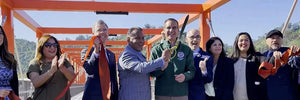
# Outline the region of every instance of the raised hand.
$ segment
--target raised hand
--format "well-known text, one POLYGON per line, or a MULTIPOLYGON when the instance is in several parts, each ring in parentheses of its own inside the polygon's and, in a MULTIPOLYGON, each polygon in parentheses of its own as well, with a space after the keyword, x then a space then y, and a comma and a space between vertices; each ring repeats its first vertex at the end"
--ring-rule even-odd
POLYGON ((275 59, 280 59, 282 55, 282 53, 278 51, 274 51, 276 52, 273 52, 273 55, 275 59))
POLYGON ((51 69, 50 70, 52 74, 57 71, 57 66, 58 68, 57 64, 58 66, 57 60, 57 56, 55 56, 52 60, 51 69))
POLYGON ((175 75, 175 80, 180 83, 182 83, 185 79, 185 75, 183 74, 178 74, 180 75, 175 75))
POLYGON ((101 45, 100 44, 100 39, 97 37, 96 37, 93 42, 94 44, 95 49, 94 50, 95 53, 99 54, 101 45))
POLYGON ((65 54, 62 54, 59 59, 58 62, 58 67, 61 68, 65 66, 63 65, 65 60, 65 54))
POLYGON ((161 34, 163 40, 165 40, 166 39, 164 31, 162 31, 161 34))
POLYGON ((171 55, 169 49, 165 49, 167 50, 164 50, 161 57, 162 57, 165 63, 164 64, 164 68, 162 68, 162 71, 166 69, 168 65, 169 61, 171 55))
MULTIPOLYGON (((300 53, 300 47, 297 47, 297 46, 292 46, 290 48, 291 49, 291 55, 297 55, 297 53, 300 53)), ((298 54, 299 55, 299 54, 298 54)))
POLYGON ((205 59, 199 62, 199 68, 200 68, 202 73, 206 72, 207 68, 206 70, 206 62, 208 59, 209 58, 205 58, 205 59))
POLYGON ((11 90, 5 89, 0 89, 0 97, 4 97, 8 96, 11 90))

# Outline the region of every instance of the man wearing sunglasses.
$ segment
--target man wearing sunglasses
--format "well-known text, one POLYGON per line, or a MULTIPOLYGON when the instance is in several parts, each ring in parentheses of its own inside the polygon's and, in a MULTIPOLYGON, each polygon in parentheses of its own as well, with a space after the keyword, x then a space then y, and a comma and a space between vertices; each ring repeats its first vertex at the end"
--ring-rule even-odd
POLYGON ((109 33, 108 32, 108 27, 106 23, 102 20, 99 20, 93 25, 92 30, 93 34, 95 37, 93 40, 93 46, 89 51, 86 49, 82 50, 81 57, 83 61, 85 59, 83 66, 87 74, 87 79, 82 100, 117 100, 118 92, 118 86, 116 74, 116 64, 115 57, 114 53, 107 49, 106 49, 105 45, 108 38, 109 33), (87 57, 86 58, 86 53, 88 53, 87 57))

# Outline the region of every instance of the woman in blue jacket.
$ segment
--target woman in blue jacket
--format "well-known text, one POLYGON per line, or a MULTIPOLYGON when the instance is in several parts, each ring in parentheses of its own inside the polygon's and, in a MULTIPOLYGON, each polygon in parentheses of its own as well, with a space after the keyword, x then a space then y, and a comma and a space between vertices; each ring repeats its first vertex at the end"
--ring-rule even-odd
POLYGON ((233 61, 229 58, 226 57, 226 54, 224 49, 224 45, 222 41, 219 37, 213 37, 209 39, 206 44, 206 50, 209 54, 213 55, 213 81, 209 83, 206 83, 205 86, 206 100, 233 100, 233 94, 232 94, 234 82, 234 76, 233 61))
POLYGON ((235 41, 233 47, 233 52, 231 56, 230 56, 234 61, 234 87, 233 92, 234 100, 268 100, 267 96, 266 85, 265 81, 262 77, 258 75, 258 70, 260 65, 262 61, 266 61, 267 59, 260 53, 256 52, 251 38, 249 34, 246 32, 241 32, 236 36, 235 41))

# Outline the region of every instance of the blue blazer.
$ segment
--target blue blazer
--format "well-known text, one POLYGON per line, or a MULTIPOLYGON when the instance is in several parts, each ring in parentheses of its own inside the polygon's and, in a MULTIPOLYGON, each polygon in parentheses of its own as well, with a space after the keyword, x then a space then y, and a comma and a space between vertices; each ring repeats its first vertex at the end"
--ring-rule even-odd
POLYGON ((200 49, 197 55, 194 56, 194 64, 196 71, 195 70, 195 75, 193 79, 189 81, 189 91, 188 96, 189 100, 204 100, 206 99, 204 85, 206 83, 208 83, 212 81, 212 74, 213 57, 209 54, 206 52, 204 52, 200 47, 200 49), (205 75, 203 75, 200 68, 199 67, 199 62, 205 59, 206 58, 208 58, 207 62, 206 60, 207 74, 205 75))
MULTIPOLYGON (((296 96, 300 94, 297 94, 297 82, 298 78, 294 76, 298 76, 298 73, 296 68, 293 68, 288 64, 281 66, 280 67, 275 75, 271 75, 266 78, 267 80, 267 89, 269 100, 296 100, 296 96)), ((267 57, 272 57, 274 52, 269 50, 263 53, 263 55, 267 57)), ((277 50, 283 53, 290 48, 284 47, 282 47, 277 50)))
POLYGON ((225 57, 219 57, 217 64, 215 73, 214 74, 214 82, 215 98, 217 100, 233 100, 233 96, 234 78, 234 63, 232 59, 225 57))
POLYGON ((146 58, 141 54, 143 53, 135 51, 130 45, 126 45, 125 49, 121 55, 120 56, 118 62, 119 79, 120 85, 119 96, 119 100, 151 100, 150 79, 150 72, 154 71, 155 70, 159 70, 164 66, 164 62, 162 58, 160 58, 147 62, 146 58))
MULTIPOLYGON (((94 48, 92 48, 86 60, 83 65, 84 68, 87 74, 87 80, 85 86, 83 97, 83 99, 81 100, 100 100, 104 99, 102 97, 101 87, 99 77, 99 57, 95 57, 94 52, 93 54, 94 48)), ((116 72, 116 64, 115 57, 114 53, 106 49, 106 54, 108 58, 109 69, 110 71, 111 90, 111 96, 110 100, 117 100, 118 98, 118 86, 116 72)), ((87 49, 83 49, 81 53, 81 59, 83 60, 85 56, 87 49)))

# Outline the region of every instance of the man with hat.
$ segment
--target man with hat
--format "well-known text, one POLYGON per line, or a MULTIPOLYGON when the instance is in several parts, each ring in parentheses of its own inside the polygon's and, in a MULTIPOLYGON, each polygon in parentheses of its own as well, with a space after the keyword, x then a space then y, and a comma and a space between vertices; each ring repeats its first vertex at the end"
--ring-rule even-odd
MULTIPOLYGON (((283 65, 278 69, 276 74, 275 75, 271 75, 266 78, 267 82, 267 88, 269 100, 295 100, 297 99, 297 95, 299 95, 297 88, 298 80, 298 74, 299 76, 298 68, 293 66, 297 66, 296 63, 290 63, 283 65)), ((276 30, 271 30, 266 36, 266 44, 268 45, 269 49, 269 50, 264 52, 263 55, 267 57, 272 57, 273 55, 273 53, 279 53, 283 54, 283 53, 290 48, 286 47, 281 47, 283 40, 283 35, 280 31, 276 30)), ((292 53, 293 52, 299 52, 299 47, 291 46, 292 53)), ((299 61, 299 57, 290 57, 289 61, 299 61)), ((275 59, 270 59, 273 60, 275 59)), ((270 61, 273 62, 275 61, 270 61)))

